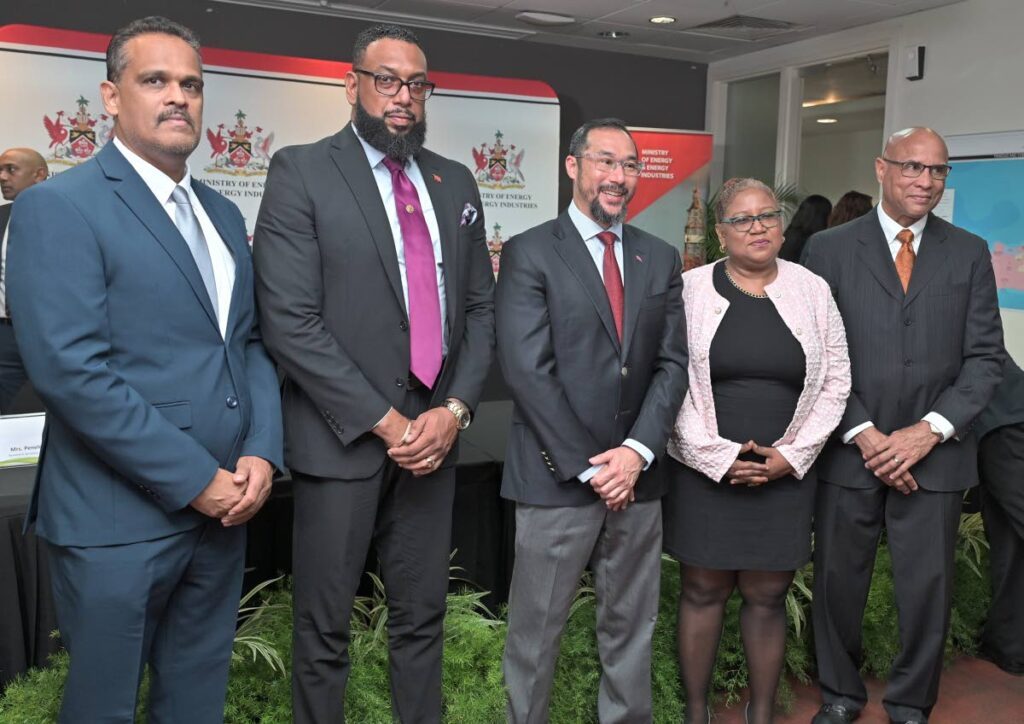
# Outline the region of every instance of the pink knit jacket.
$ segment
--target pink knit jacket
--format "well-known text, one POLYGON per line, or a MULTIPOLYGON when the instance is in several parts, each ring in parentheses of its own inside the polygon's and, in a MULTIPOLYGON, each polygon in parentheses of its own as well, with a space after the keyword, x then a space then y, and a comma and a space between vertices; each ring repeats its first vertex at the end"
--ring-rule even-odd
MULTIPOLYGON (((765 290, 784 322, 800 343, 806 359, 804 386, 791 421, 782 438, 772 443, 793 467, 797 478, 805 475, 843 415, 851 384, 850 365, 843 322, 826 281, 797 264, 778 259, 778 276, 765 290)), ((742 443, 719 437, 711 384, 709 354, 712 341, 730 303, 715 290, 712 276, 714 263, 685 272, 683 293, 689 346, 689 387, 668 445, 668 452, 676 459, 716 481, 721 480, 737 457, 742 443)))

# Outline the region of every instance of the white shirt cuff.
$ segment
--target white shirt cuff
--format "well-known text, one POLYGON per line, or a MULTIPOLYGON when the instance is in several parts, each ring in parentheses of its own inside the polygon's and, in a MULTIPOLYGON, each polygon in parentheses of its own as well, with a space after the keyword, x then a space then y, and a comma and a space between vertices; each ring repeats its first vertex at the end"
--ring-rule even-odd
POLYGON ((956 431, 953 425, 943 416, 936 412, 932 411, 923 416, 922 420, 937 428, 942 437, 941 442, 945 442, 955 435, 956 431))
POLYGON ((858 433, 866 429, 873 426, 873 422, 869 421, 856 426, 845 433, 844 433, 841 439, 844 444, 851 444, 858 433))
POLYGON ((589 481, 604 465, 594 465, 578 475, 577 477, 581 483, 588 483, 589 481))
POLYGON ((388 411, 385 414, 373 427, 372 429, 374 429, 380 425, 386 418, 389 413, 394 409, 393 407, 389 407, 388 411))
POLYGON ((641 443, 631 438, 625 440, 622 445, 635 451, 644 459, 645 463, 643 470, 646 471, 654 461, 654 455, 651 450, 641 443))

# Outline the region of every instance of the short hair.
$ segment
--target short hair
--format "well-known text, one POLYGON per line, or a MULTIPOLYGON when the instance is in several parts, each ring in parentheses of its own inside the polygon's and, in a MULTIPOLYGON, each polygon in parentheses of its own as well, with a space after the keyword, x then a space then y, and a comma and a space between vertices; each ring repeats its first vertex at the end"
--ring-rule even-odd
POLYGON ((352 63, 357 66, 362 64, 368 46, 377 40, 386 39, 398 40, 416 45, 422 51, 423 49, 418 37, 410 28, 395 24, 377 24, 364 29, 357 36, 354 43, 352 53, 352 63))
POLYGON ((739 193, 747 190, 754 189, 762 191, 768 195, 777 207, 779 201, 774 191, 759 179, 735 177, 724 182, 717 195, 714 208, 716 220, 721 221, 725 216, 725 211, 739 193))
POLYGON ((200 41, 196 33, 187 27, 162 16, 149 16, 135 20, 115 31, 107 47, 106 58, 107 80, 114 83, 118 82, 128 62, 125 46, 133 38, 147 34, 164 34, 179 38, 188 44, 201 57, 200 41))
POLYGON ((568 152, 570 156, 577 157, 581 155, 588 145, 588 136, 590 131, 597 129, 614 129, 622 131, 633 140, 632 136, 624 122, 617 118, 601 118, 588 121, 579 127, 572 135, 570 139, 568 152))

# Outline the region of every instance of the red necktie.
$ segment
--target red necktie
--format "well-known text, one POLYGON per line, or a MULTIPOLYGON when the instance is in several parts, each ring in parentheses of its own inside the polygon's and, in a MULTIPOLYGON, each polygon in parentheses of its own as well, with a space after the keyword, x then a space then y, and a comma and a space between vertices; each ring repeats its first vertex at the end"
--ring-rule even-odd
POLYGON ((391 173, 394 197, 396 204, 404 251, 408 297, 410 336, 410 370, 427 388, 432 388, 441 369, 442 357, 442 338, 440 304, 433 247, 416 188, 404 171, 404 164, 385 157, 383 163, 391 173))
POLYGON ((909 229, 905 228, 896 234, 896 239, 901 242, 901 246, 895 258, 895 263, 898 275, 905 293, 907 291, 916 257, 913 246, 914 233, 909 229))
POLYGON ((624 292, 621 274, 614 251, 614 245, 617 239, 616 235, 609 231, 604 231, 597 234, 597 238, 604 244, 603 269, 604 283, 611 308, 619 340, 622 341, 623 333, 624 292))

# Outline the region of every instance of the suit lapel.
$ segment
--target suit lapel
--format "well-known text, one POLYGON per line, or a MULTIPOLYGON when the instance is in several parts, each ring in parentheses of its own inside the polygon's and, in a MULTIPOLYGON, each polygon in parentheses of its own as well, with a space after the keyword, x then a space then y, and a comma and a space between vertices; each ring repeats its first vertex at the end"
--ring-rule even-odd
POLYGON ((636 327, 640 308, 643 302, 649 274, 649 244, 647 240, 629 231, 629 227, 623 226, 623 273, 625 292, 623 344, 623 359, 627 358, 636 327))
POLYGON ((609 336, 618 351, 621 347, 606 290, 589 250, 567 213, 563 213, 555 222, 554 231, 557 240, 555 250, 567 265, 584 289, 594 306, 609 336))
POLYGON ((111 142, 106 145, 97 158, 107 177, 115 182, 114 191, 156 239, 186 278, 213 325, 217 327, 217 319, 209 296, 191 252, 180 233, 149 188, 111 142))
POLYGON ((948 256, 945 252, 946 228, 940 224, 936 217, 931 216, 926 224, 913 269, 904 304, 909 304, 931 280, 935 274, 948 260, 948 256))
POLYGON ((870 215, 866 215, 860 225, 858 240, 861 245, 860 252, 860 257, 872 274, 887 293, 897 299, 902 301, 905 297, 887 241, 884 236, 875 211, 870 215))
POLYGON ((383 205, 376 181, 360 142, 349 124, 334 136, 331 144, 330 155, 349 188, 370 232, 393 292, 401 308, 405 309, 404 295, 401 282, 395 245, 390 223, 383 205))
POLYGON ((432 154, 422 153, 416 160, 431 200, 439 232, 442 252, 443 276, 445 286, 447 319, 450 328, 455 318, 458 286, 457 271, 459 267, 456 256, 458 252, 457 240, 459 215, 454 208, 452 195, 443 187, 443 178, 432 154))

